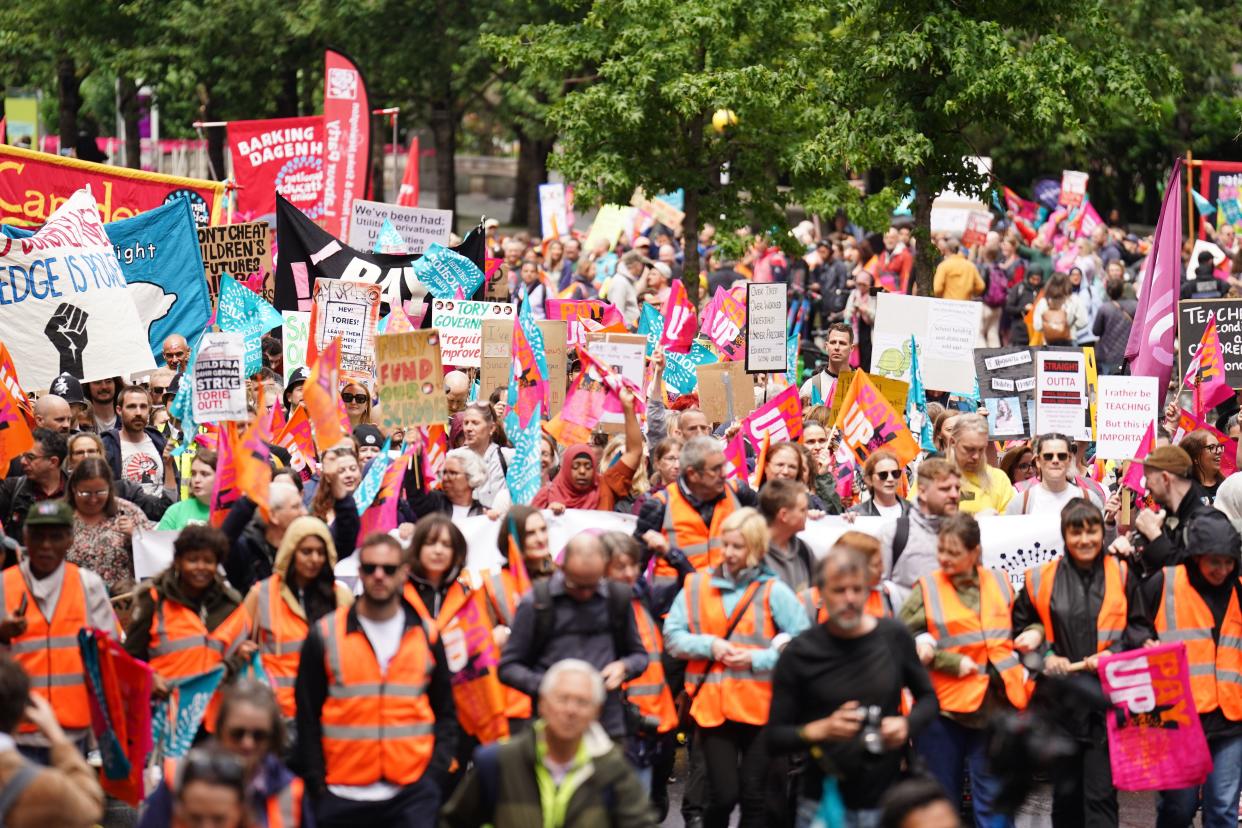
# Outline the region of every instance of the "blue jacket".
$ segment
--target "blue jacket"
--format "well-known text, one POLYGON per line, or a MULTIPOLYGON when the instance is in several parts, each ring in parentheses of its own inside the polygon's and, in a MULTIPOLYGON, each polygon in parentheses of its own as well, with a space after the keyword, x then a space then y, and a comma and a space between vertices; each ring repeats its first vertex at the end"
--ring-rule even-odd
MULTIPOLYGON (((100 433, 99 435, 104 447, 104 456, 112 470, 114 479, 118 480, 122 479, 122 452, 120 442, 120 425, 114 428, 100 433)), ((146 435, 151 439, 157 454, 162 455, 168 439, 155 428, 149 426, 144 429, 146 435)), ((159 471, 159 482, 162 487, 164 471, 162 465, 159 471)))

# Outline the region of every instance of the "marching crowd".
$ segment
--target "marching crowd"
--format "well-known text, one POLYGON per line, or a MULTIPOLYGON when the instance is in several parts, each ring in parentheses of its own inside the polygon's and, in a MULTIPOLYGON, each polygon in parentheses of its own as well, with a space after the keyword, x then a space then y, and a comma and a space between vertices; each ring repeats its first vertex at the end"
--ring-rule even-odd
MULTIPOLYGON (((783 282, 812 305, 807 348, 821 359, 804 383, 801 440, 747 448, 753 479, 730 479, 723 445, 739 424, 711 421, 692 393, 666 401, 657 350, 645 398, 623 390, 621 433, 567 446, 543 439, 541 487, 531 504, 512 503, 505 477, 515 458, 502 427, 503 398, 459 370, 446 374, 448 452, 434 484, 413 463, 401 490, 397 524, 364 536, 354 493, 385 443, 413 437, 380 429, 374 388, 354 380, 338 389, 353 430, 349 441, 322 453, 306 480, 281 446, 270 446, 274 471, 267 503, 240 498, 217 528, 209 519, 218 458, 207 435, 184 434, 168 413, 192 351, 179 335, 164 341, 158 370, 138 382, 59 375, 30 405, 34 442, 0 483, 5 552, 0 633, 0 824, 92 826, 103 818, 105 798, 90 764, 92 710, 77 633, 88 627, 107 632, 154 671, 154 697, 167 697, 182 679, 225 665, 227 679, 208 705, 196 746, 181 759, 156 760, 137 819, 140 826, 648 826, 670 821, 670 778, 681 778, 680 818, 689 826, 788 826, 956 827, 965 800, 978 828, 1005 826, 1035 780, 1051 781, 1053 826, 1117 826, 1118 814, 1097 665, 1102 654, 1185 641, 1195 703, 1215 764, 1204 786, 1159 793, 1158 826, 1234 826, 1242 783, 1241 477, 1221 475, 1223 441, 1211 431, 1189 432, 1174 446, 1166 423, 1142 463, 1150 503, 1129 505, 1117 479, 1093 473, 1092 446, 1055 432, 1001 445, 969 401, 931 394, 935 447, 907 466, 885 449, 872 452, 842 493, 836 466, 840 437, 825 405, 842 370, 868 364, 876 290, 912 291, 913 243, 905 226, 869 239, 840 215, 824 235, 804 224, 795 231, 807 253, 791 259, 760 233, 741 260, 721 259, 710 225, 699 236, 705 294, 746 282, 783 282), (982 565, 979 516, 1038 514, 1059 522, 1065 554, 1028 570, 1020 582, 982 565), (481 732, 459 707, 462 643, 451 622, 481 592, 502 690, 492 698, 503 732, 481 732), (583 531, 554 550, 547 519, 570 509, 625 513, 635 518, 633 533, 583 531), (178 530, 168 569, 136 583, 133 536, 148 529, 178 530), (481 515, 497 523, 500 568, 471 572, 461 521, 481 515), (801 535, 821 515, 882 519, 878 534, 847 529, 818 558, 801 535), (1052 763, 1019 762, 1013 739, 1025 726, 1033 739, 1064 748, 1052 763), (256 656, 266 681, 245 677, 256 656)), ((957 238, 943 238, 934 295, 986 304, 979 344, 1098 343, 1101 370, 1120 370, 1132 309, 1139 240, 1108 226, 1078 241, 1066 272, 1040 239, 1025 239, 1015 224, 964 256, 957 238)), ((677 234, 657 226, 625 248, 585 250, 579 240, 502 239, 491 222, 485 232, 512 290, 542 316, 541 297, 605 298, 633 329, 643 303, 662 304, 685 261, 677 234)), ((309 373, 301 368, 284 384, 280 343, 264 341, 264 370, 251 379, 251 404, 298 408, 309 373)), ((1236 402, 1220 409, 1222 433, 1237 437, 1236 402)), ((1237 262, 1234 239, 1219 240, 1237 262)))

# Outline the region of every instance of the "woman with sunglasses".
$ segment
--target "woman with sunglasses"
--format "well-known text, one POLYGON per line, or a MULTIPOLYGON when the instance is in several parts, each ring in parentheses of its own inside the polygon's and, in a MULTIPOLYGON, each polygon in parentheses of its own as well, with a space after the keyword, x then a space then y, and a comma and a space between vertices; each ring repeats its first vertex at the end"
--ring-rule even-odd
POLYGON ((1214 502, 1219 488, 1224 479, 1221 469, 1221 463, 1224 447, 1213 433, 1205 429, 1197 429, 1184 436, 1180 444, 1191 458, 1192 463, 1191 470, 1193 479, 1199 483, 1205 497, 1205 501, 1209 506, 1214 502))
POLYGON ((1074 441, 1062 434, 1052 433, 1037 437, 1034 444, 1034 452, 1038 478, 1011 498, 1005 510, 1006 515, 1045 514, 1059 514, 1066 505, 1075 498, 1086 498, 1102 511, 1105 505, 1094 490, 1073 483, 1076 466, 1074 441))
MULTIPOLYGON (((171 824, 174 811, 183 817, 187 790, 202 770, 197 764, 209 757, 237 780, 241 792, 239 814, 242 821, 229 824, 296 828, 311 822, 302 815, 310 812, 314 805, 305 792, 302 780, 291 772, 279 758, 286 745, 286 733, 279 706, 269 687, 253 681, 242 681, 224 690, 216 723, 216 743, 207 748, 196 748, 182 760, 167 759, 164 763, 164 780, 144 802, 137 828, 162 828, 171 824)), ((195 801, 211 793, 204 790, 195 801)))
POLYGON ((1006 450, 999 462, 999 468, 1006 473, 1010 480, 1016 487, 1035 476, 1035 457, 1030 443, 1024 441, 1006 450))
POLYGON ((252 637, 258 646, 262 665, 275 684, 277 701, 285 718, 291 720, 295 717, 294 683, 298 667, 300 650, 311 624, 341 606, 349 606, 354 598, 348 588, 335 582, 333 571, 337 561, 337 550, 329 529, 320 519, 310 516, 294 518, 287 528, 275 556, 272 575, 253 586, 242 604, 253 624, 252 637))
POLYGON ((73 543, 66 558, 70 562, 96 572, 111 591, 118 584, 134 578, 132 546, 132 534, 136 528, 151 529, 154 525, 136 505, 117 496, 111 470, 104 459, 91 457, 78 464, 66 485, 65 501, 74 509, 73 543))
POLYGON ((849 510, 859 516, 877 516, 895 520, 909 514, 911 502, 897 495, 902 470, 896 455, 886 450, 879 450, 868 456, 863 468, 863 480, 871 497, 849 510))
POLYGON ((371 394, 366 385, 359 381, 353 380, 347 380, 342 386, 340 393, 341 398, 345 405, 346 411, 350 421, 351 430, 361 424, 370 424, 372 420, 372 401, 371 394))

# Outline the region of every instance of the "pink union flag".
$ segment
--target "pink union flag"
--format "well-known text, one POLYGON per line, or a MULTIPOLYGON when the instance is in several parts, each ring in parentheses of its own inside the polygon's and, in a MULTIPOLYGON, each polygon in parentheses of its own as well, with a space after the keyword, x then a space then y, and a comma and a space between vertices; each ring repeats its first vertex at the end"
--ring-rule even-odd
POLYGON ((1183 379, 1183 385, 1192 387, 1194 395, 1194 412, 1197 417, 1204 418, 1206 412, 1234 396, 1234 391, 1226 381, 1222 350, 1213 310, 1209 317, 1194 356, 1183 379))
POLYGON ((1162 399, 1172 373, 1175 356, 1176 310, 1181 270, 1182 159, 1177 158, 1167 184, 1155 234, 1155 240, 1143 272, 1140 303, 1134 318, 1125 354, 1130 361, 1132 375, 1157 376, 1162 399))
POLYGON ((684 284, 679 280, 674 280, 669 295, 662 308, 662 315, 665 320, 665 325, 659 344, 667 351, 684 354, 689 354, 698 326, 696 310, 688 297, 684 284))

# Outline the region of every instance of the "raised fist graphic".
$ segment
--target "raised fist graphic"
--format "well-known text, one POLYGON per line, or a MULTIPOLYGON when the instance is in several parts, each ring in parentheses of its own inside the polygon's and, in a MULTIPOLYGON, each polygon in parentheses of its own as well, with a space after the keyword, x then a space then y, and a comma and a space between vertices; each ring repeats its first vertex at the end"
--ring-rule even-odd
POLYGON ((88 341, 86 327, 88 315, 82 308, 66 303, 61 302, 43 330, 60 355, 60 372, 69 374, 75 377, 83 377, 83 353, 88 341))

